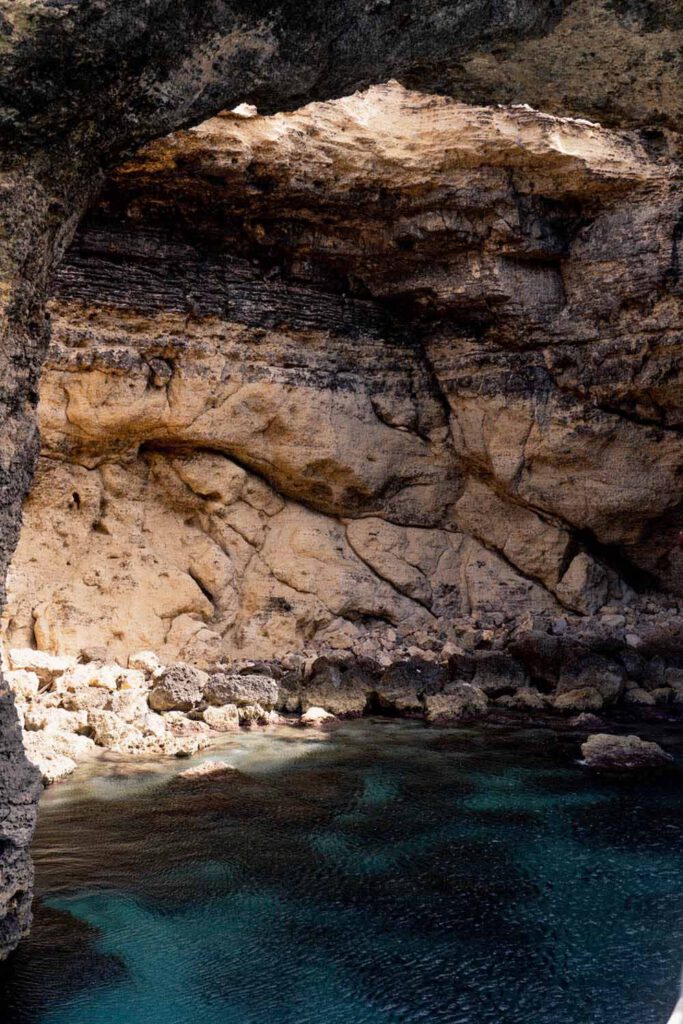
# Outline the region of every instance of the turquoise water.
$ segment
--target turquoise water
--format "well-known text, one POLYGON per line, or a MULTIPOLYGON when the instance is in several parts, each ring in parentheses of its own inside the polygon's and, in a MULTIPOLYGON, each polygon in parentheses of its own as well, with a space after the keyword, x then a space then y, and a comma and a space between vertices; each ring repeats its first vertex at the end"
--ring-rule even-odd
POLYGON ((596 779, 576 762, 577 740, 545 732, 435 731, 414 724, 357 722, 321 738, 286 728, 276 734, 243 736, 210 755, 234 763, 241 772, 228 780, 182 785, 173 775, 188 763, 130 766, 110 760, 45 793, 35 847, 38 899, 33 935, 0 971, 0 1021, 7 1024, 461 1024, 665 1024, 675 999, 683 953, 683 801, 679 771, 637 780, 596 779))

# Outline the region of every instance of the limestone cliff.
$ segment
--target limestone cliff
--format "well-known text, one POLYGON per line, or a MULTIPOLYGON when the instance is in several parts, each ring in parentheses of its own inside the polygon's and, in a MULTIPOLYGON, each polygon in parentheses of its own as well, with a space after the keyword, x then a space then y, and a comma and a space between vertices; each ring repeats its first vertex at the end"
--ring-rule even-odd
POLYGON ((148 146, 111 176, 58 271, 51 303, 52 341, 41 393, 43 456, 11 575, 6 634, 9 645, 123 659, 141 647, 204 664, 230 656, 272 657, 325 642, 362 649, 368 635, 447 636, 458 616, 472 612, 510 617, 529 611, 590 613, 643 587, 681 593, 683 553, 677 544, 681 501, 680 370, 683 311, 677 265, 680 210, 679 138, 672 132, 616 131, 523 108, 476 107, 407 90, 393 82, 344 99, 270 117, 228 113, 148 146))

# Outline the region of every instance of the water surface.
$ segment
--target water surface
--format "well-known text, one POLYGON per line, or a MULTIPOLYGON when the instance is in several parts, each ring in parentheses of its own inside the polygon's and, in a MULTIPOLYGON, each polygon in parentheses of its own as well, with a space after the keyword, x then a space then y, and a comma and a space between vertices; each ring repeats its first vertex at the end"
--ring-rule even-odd
POLYGON ((286 728, 274 734, 242 735, 209 756, 228 760, 241 771, 229 780, 185 787, 173 778, 188 762, 130 766, 110 759, 45 792, 35 846, 38 897, 34 934, 0 971, 0 1020, 6 1024, 468 1024, 666 1024, 683 955, 683 807, 680 772, 627 781, 593 777, 575 761, 576 740, 541 732, 430 730, 416 724, 365 722, 347 724, 325 738, 286 728))

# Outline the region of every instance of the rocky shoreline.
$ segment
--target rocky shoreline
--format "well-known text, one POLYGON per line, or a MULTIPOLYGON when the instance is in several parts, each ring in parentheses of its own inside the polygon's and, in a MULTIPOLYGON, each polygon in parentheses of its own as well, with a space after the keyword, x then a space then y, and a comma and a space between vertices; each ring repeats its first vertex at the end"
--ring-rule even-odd
MULTIPOLYGON (((130 655, 127 666, 98 659, 51 654, 31 648, 6 651, 5 677, 13 694, 22 727, 27 756, 38 768, 45 785, 69 775, 79 763, 107 750, 128 755, 192 757, 223 734, 243 728, 265 728, 287 722, 324 728, 341 719, 371 715, 405 717, 440 726, 465 721, 509 722, 565 725, 585 734, 601 733, 611 722, 662 721, 683 718, 683 624, 675 607, 666 618, 660 607, 607 608, 589 619, 552 619, 530 616, 504 624, 473 617, 458 624, 459 641, 421 648, 397 643, 393 655, 378 647, 372 654, 330 648, 323 651, 289 654, 278 660, 222 662, 201 668, 180 661, 165 666, 153 651, 130 655)), ((599 768, 606 752, 589 747, 599 768)), ((620 752, 610 749, 605 757, 618 761, 620 752)))

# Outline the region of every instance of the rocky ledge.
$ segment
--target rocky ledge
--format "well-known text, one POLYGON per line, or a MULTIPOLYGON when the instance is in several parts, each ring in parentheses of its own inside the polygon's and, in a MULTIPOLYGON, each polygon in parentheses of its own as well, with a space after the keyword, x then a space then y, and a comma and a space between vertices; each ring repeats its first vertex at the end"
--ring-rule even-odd
MULTIPOLYGON (((683 660, 678 653, 680 636, 676 623, 663 624, 661 615, 653 615, 649 630, 645 617, 639 623, 640 633, 624 632, 623 616, 611 612, 584 622, 582 630, 565 619, 518 623, 515 630, 470 627, 461 631, 462 644, 448 643, 439 651, 398 648, 393 657, 378 649, 375 657, 332 649, 323 655, 290 654, 276 660, 219 662, 206 671, 180 661, 165 666, 152 651, 131 655, 126 666, 48 654, 34 649, 10 649, 5 675, 12 689, 23 730, 25 751, 47 784, 68 775, 78 763, 106 750, 128 755, 190 757, 214 741, 218 734, 297 721, 303 726, 326 728, 339 719, 373 715, 407 717, 438 726, 470 721, 567 723, 580 732, 591 732, 605 724, 599 715, 660 720, 683 718, 683 660)), ((591 767, 627 766, 628 753, 609 738, 583 752, 591 767)))

